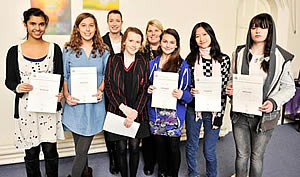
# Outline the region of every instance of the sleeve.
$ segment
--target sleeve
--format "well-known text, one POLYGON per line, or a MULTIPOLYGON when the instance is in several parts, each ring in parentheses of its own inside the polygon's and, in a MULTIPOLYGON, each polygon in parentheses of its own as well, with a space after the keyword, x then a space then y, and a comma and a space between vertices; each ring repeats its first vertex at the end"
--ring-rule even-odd
MULTIPOLYGON (((108 51, 104 51, 106 52, 102 55, 106 55, 102 58, 104 59, 102 60, 104 68, 103 69, 104 72, 102 73, 105 73, 108 60, 110 56, 109 52, 108 51)), ((105 74, 103 77, 103 81, 105 78, 105 74)))
POLYGON ((191 77, 191 72, 189 67, 188 64, 183 61, 183 64, 181 66, 180 79, 181 77, 180 81, 179 90, 180 88, 183 92, 183 95, 181 99, 179 100, 181 103, 182 104, 187 104, 191 102, 193 98, 192 94, 190 93, 191 77))
POLYGON ((230 67, 230 58, 227 56, 224 61, 223 63, 223 67, 224 69, 222 75, 222 85, 221 102, 221 112, 217 112, 216 116, 214 120, 213 125, 220 127, 221 127, 223 119, 225 113, 227 98, 226 91, 226 87, 228 83, 229 79, 230 67))
POLYGON ((22 97, 23 95, 23 93, 17 93, 16 90, 17 87, 20 82, 19 68, 18 63, 18 55, 17 46, 12 46, 8 51, 6 58, 6 73, 5 84, 7 88, 11 90, 15 93, 17 97, 22 97))
POLYGON ((270 97, 267 98, 272 102, 277 104, 275 106, 276 110, 280 110, 281 106, 290 100, 294 95, 296 90, 295 87, 294 79, 293 78, 290 67, 290 62, 287 62, 284 67, 283 72, 278 84, 279 84, 279 90, 277 93, 273 94, 272 93, 270 97))
POLYGON ((125 103, 125 99, 120 94, 120 85, 114 84, 117 83, 119 84, 119 82, 114 80, 114 79, 118 78, 119 80, 121 72, 120 71, 116 71, 114 70, 118 69, 118 63, 114 63, 113 61, 115 61, 117 56, 116 55, 112 55, 114 56, 109 57, 106 68, 105 75, 105 88, 104 90, 106 94, 110 104, 111 104, 118 109, 121 103, 125 103), (115 76, 117 77, 114 77, 115 76))
POLYGON ((64 48, 63 53, 63 69, 64 77, 64 81, 68 81, 70 77, 70 63, 69 59, 70 55, 69 56, 70 50, 71 49, 68 49, 64 48))
POLYGON ((54 52, 54 72, 52 73, 56 74, 60 74, 61 75, 60 84, 59 90, 61 90, 63 85, 64 78, 62 77, 64 77, 63 70, 63 62, 62 53, 60 48, 57 44, 53 44, 55 45, 54 52))
POLYGON ((142 111, 145 107, 146 106, 148 97, 147 96, 147 89, 149 85, 148 77, 149 73, 149 63, 145 61, 144 60, 143 66, 145 67, 141 68, 142 75, 141 82, 137 84, 139 84, 141 88, 139 90, 137 99, 135 103, 134 109, 137 110, 138 113, 142 113, 142 111))

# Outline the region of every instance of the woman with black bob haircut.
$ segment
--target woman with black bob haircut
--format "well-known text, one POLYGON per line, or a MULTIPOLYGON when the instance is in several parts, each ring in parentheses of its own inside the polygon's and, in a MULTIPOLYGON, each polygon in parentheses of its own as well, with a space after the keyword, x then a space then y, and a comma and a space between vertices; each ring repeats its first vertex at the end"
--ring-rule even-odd
MULTIPOLYGON (((221 104, 221 110, 213 112, 209 111, 195 111, 195 97, 193 101, 187 105, 186 121, 187 139, 186 146, 186 152, 188 171, 188 175, 191 177, 200 176, 197 167, 197 156, 200 130, 203 122, 204 130, 204 138, 203 151, 206 162, 206 173, 207 177, 217 177, 217 164, 216 147, 222 122, 224 115, 226 104, 226 87, 229 75, 230 61, 229 57, 221 52, 220 48, 213 29, 207 22, 201 22, 194 26, 190 39, 190 53, 187 57, 187 63, 189 64, 191 71, 191 94, 195 95, 200 91, 195 89, 195 80, 198 80, 204 77, 211 77, 211 79, 217 79, 222 78, 220 88, 221 86, 221 104)), ((200 100, 204 102, 207 100, 200 100)))
POLYGON ((40 156, 41 147, 44 155, 46 173, 47 177, 58 177, 58 155, 56 143, 58 139, 64 139, 64 136, 61 119, 61 109, 62 107, 60 103, 62 97, 62 93, 57 93, 58 100, 56 113, 32 112, 28 110, 28 101, 29 93, 35 88, 30 82, 30 78, 37 73, 44 73, 57 74, 61 75, 59 91, 62 89, 63 81, 63 68, 62 53, 60 47, 56 44, 43 40, 43 36, 46 30, 49 20, 47 15, 41 10, 37 8, 31 8, 23 13, 24 20, 23 22, 27 32, 26 40, 22 44, 16 45, 10 48, 7 54, 6 63, 6 78, 5 83, 7 88, 11 90, 16 94, 15 101, 14 121, 15 125, 15 144, 17 149, 25 149, 25 156, 24 158, 27 176, 30 177, 41 177, 39 156, 40 156))
MULTIPOLYGON (((236 146, 235 177, 245 177, 248 175, 251 177, 261 177, 263 173, 263 159, 266 148, 271 138, 273 131, 277 124, 280 115, 280 108, 295 94, 295 87, 293 78, 291 74, 290 64, 294 56, 276 44, 276 33, 275 24, 270 14, 263 13, 257 15, 251 19, 248 30, 246 45, 238 46, 234 53, 232 63, 232 73, 253 76, 262 77, 263 81, 263 97, 262 105, 256 109, 262 112, 262 116, 231 111, 231 117, 233 129, 233 134, 236 146), (249 175, 248 172, 248 163, 250 159, 249 175)), ((226 89, 227 94, 234 97, 233 92, 232 83, 229 83, 226 89)))

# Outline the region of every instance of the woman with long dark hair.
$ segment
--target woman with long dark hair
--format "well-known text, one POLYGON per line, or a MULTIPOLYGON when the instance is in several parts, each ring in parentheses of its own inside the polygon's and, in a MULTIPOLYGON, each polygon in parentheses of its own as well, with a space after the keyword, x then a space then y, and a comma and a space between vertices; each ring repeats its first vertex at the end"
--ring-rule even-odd
MULTIPOLYGON (((294 56, 276 44, 276 35, 275 24, 271 15, 264 13, 257 15, 251 19, 248 30, 246 45, 238 46, 234 53, 232 64, 232 73, 253 76, 260 76, 263 80, 263 101, 261 106, 257 109, 262 112, 262 116, 231 111, 231 117, 233 128, 233 132, 236 148, 236 154, 235 169, 236 177, 246 177, 249 169, 249 177, 261 177, 263 172, 263 159, 266 148, 271 138, 273 131, 277 124, 279 118, 282 105, 292 98, 295 92, 295 87, 293 78, 290 69, 290 64, 294 56), (250 169, 248 166, 248 162, 250 159, 250 169)), ((227 95, 234 97, 233 93, 232 82, 226 88, 227 95)))
POLYGON ((181 160, 180 147, 180 137, 182 134, 181 130, 184 123, 186 109, 185 104, 189 103, 192 99, 192 96, 190 92, 190 70, 187 63, 180 57, 180 40, 179 35, 175 29, 168 29, 163 31, 160 37, 160 47, 162 51, 161 55, 150 61, 150 85, 148 89, 149 96, 148 109, 151 131, 154 136, 156 155, 158 165, 159 177, 164 177, 168 175, 173 177, 177 177, 178 175, 181 160), (154 71, 179 73, 178 85, 178 89, 173 89, 172 94, 177 100, 176 110, 151 107, 152 96, 153 90, 157 89, 153 85, 154 71))
MULTIPOLYGON (((221 89, 221 110, 217 112, 205 112, 195 111, 195 99, 187 105, 186 122, 187 137, 186 148, 186 157, 189 177, 193 177, 200 176, 197 167, 197 156, 200 130, 203 123, 204 129, 204 136, 203 151, 206 162, 206 177, 217 177, 217 162, 216 147, 222 122, 224 115, 226 104, 226 93, 225 89, 227 84, 229 74, 230 60, 228 56, 222 53, 214 31, 210 25, 204 21, 194 26, 190 39, 190 49, 191 51, 186 60, 191 69, 191 93, 194 95, 199 93, 199 90, 195 90, 195 80, 204 77, 210 77, 214 79, 222 78, 221 89)), ((207 100, 200 100, 205 102, 207 100)))

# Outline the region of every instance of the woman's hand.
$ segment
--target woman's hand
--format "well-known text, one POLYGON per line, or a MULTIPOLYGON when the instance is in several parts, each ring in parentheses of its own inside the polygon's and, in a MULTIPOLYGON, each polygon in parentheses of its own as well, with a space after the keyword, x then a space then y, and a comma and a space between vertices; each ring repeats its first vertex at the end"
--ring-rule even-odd
POLYGON ((59 93, 59 94, 55 96, 59 98, 58 99, 57 102, 61 102, 61 101, 63 97, 63 93, 59 93))
POLYGON ((127 117, 124 121, 124 123, 123 123, 126 128, 130 128, 134 121, 135 120, 130 119, 132 118, 127 117))
POLYGON ((18 93, 27 93, 33 90, 33 86, 30 84, 26 83, 22 83, 18 85, 17 90, 18 93))
POLYGON ((173 96, 178 99, 181 99, 183 95, 183 91, 179 89, 174 89, 172 93, 173 96))
POLYGON ((191 88, 191 89, 190 93, 194 96, 196 95, 194 94, 199 94, 199 90, 194 89, 196 88, 191 88))
POLYGON ((273 108, 273 103, 271 101, 267 100, 267 102, 266 100, 260 108, 259 106, 259 111, 268 113, 272 112, 273 108))
POLYGON ((152 85, 151 84, 148 88, 147 92, 150 94, 152 94, 154 89, 156 89, 156 87, 152 85))
POLYGON ((97 94, 93 95, 95 98, 96 96, 98 101, 102 101, 103 95, 103 91, 102 91, 99 89, 97 89, 97 94))
POLYGON ((226 88, 226 94, 230 96, 232 96, 233 92, 233 88, 231 83, 230 85, 227 85, 226 88))
POLYGON ((71 106, 77 105, 79 100, 79 99, 76 98, 71 96, 72 95, 68 95, 66 98, 67 105, 68 104, 71 106))

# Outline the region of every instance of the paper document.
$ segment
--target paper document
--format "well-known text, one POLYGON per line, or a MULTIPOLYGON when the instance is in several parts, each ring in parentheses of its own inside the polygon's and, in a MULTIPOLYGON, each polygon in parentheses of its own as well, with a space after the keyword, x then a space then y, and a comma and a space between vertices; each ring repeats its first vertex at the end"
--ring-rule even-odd
POLYGON ((56 113, 57 107, 57 102, 58 98, 57 96, 59 92, 59 88, 61 75, 57 74, 41 73, 33 73, 30 78, 30 83, 33 87, 33 90, 29 92, 28 99, 28 104, 27 111, 32 112, 39 112, 56 113))
POLYGON ((177 100, 172 94, 173 90, 178 88, 178 77, 180 76, 177 74, 179 73, 154 71, 153 85, 157 88, 153 90, 152 97, 152 101, 151 106, 154 107, 168 109, 176 110, 177 100))
POLYGON ((233 77, 233 111, 256 115, 257 115, 261 116, 263 112, 259 111, 259 107, 262 105, 263 93, 263 77, 261 76, 256 76, 242 75, 234 74, 233 77))
POLYGON ((132 138, 136 138, 135 137, 138 131, 140 124, 136 122, 132 122, 134 123, 130 126, 132 127, 126 128, 124 125, 125 118, 118 115, 114 114, 110 112, 107 112, 105 120, 103 129, 106 131, 120 135, 127 136, 132 138))
POLYGON ((92 95, 97 95, 97 71, 96 67, 71 67, 71 93, 72 97, 79 99, 79 103, 96 103, 97 101, 97 97, 92 95))
POLYGON ((216 112, 220 112, 221 110, 221 93, 222 87, 221 89, 222 78, 220 77, 203 77, 195 79, 195 90, 199 90, 199 94, 195 94, 195 111, 203 111, 216 112))

